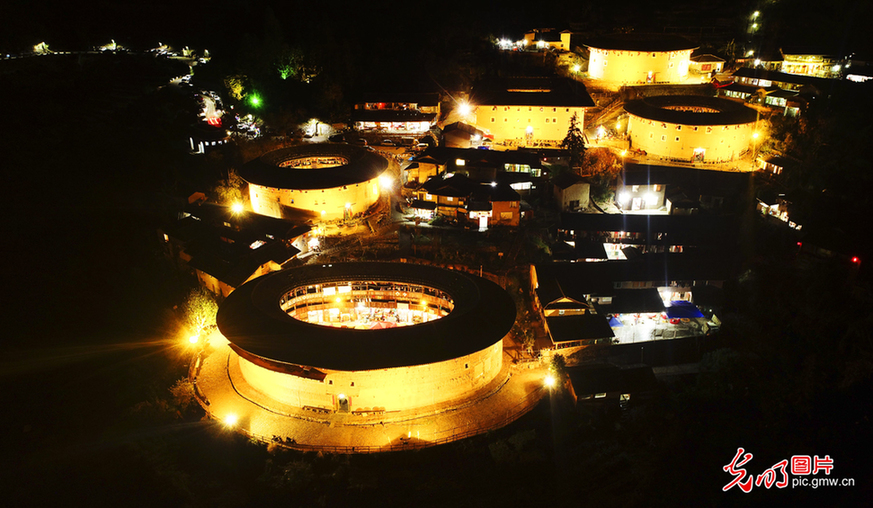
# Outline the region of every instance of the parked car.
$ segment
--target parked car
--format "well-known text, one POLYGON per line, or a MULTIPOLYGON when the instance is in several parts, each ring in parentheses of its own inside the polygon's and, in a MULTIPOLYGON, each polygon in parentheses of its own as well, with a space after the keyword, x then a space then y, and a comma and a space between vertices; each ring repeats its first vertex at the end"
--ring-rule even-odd
POLYGON ((398 146, 392 140, 388 139, 383 139, 380 143, 381 146, 389 146, 393 147, 394 146, 398 146))

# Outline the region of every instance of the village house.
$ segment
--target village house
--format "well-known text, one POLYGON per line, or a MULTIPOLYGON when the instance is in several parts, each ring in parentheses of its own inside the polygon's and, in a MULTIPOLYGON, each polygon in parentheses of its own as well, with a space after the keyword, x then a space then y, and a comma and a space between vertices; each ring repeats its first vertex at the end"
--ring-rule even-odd
POLYGON ((248 212, 234 213, 230 207, 203 202, 190 204, 179 214, 178 219, 158 230, 166 254, 180 270, 193 272, 201 285, 218 296, 226 297, 235 289, 248 281, 270 272, 280 270, 282 266, 302 252, 308 252, 309 226, 248 212))
POLYGON ((416 135, 427 133, 436 122, 440 114, 440 102, 438 93, 373 93, 365 95, 355 104, 351 114, 351 120, 356 129, 360 132, 376 132, 400 135, 416 135))
POLYGON ((476 84, 472 90, 473 123, 497 144, 516 146, 558 146, 568 132, 571 118, 575 115, 579 126, 584 125, 585 109, 595 105, 582 83, 565 78, 551 77, 524 77, 486 80, 476 84))

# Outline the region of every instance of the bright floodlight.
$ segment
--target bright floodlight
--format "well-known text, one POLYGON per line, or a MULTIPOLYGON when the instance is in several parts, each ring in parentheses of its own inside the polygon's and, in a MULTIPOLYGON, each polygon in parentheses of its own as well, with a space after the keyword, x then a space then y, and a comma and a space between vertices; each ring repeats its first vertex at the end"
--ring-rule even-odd
POLYGON ((581 68, 581 65, 577 64, 573 66, 573 72, 577 73, 580 72, 581 68))
POLYGON ((251 106, 256 107, 260 106, 261 102, 261 100, 259 96, 255 94, 253 94, 249 99, 249 104, 250 102, 251 106))
POLYGON ((244 206, 242 203, 236 202, 231 205, 231 209, 233 213, 238 214, 243 212, 244 210, 244 206))
POLYGON ((231 414, 226 415, 224 419, 224 422, 227 427, 235 427, 238 422, 238 416, 235 414, 231 413, 231 414))
POLYGON ((196 344, 199 340, 199 335, 193 335, 188 339, 191 344, 196 344))
POLYGON ((391 177, 386 175, 384 175, 379 178, 379 182, 382 188, 385 189, 391 189, 393 185, 393 181, 391 177))
POLYGON ((549 388, 553 388, 556 384, 556 379, 553 375, 549 374, 544 379, 544 385, 549 388))
POLYGON ((458 113, 463 116, 466 116, 470 114, 472 110, 472 108, 469 103, 465 102, 461 102, 458 107, 458 113))
POLYGON ((752 135, 753 138, 756 139, 759 137, 759 133, 758 132, 754 132, 752 135))

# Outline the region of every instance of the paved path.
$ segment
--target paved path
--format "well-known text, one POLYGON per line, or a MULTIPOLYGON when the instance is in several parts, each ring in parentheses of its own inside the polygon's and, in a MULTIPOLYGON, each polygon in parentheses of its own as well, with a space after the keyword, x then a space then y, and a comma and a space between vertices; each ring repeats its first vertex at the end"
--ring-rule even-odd
POLYGON ((285 405, 264 396, 247 384, 240 373, 236 355, 218 333, 212 335, 201 359, 192 370, 199 400, 211 418, 222 421, 229 415, 237 415, 236 429, 264 442, 275 441, 275 435, 280 443, 291 448, 346 453, 365 453, 426 447, 469 437, 507 425, 535 406, 545 392, 542 381, 546 373, 545 367, 535 363, 521 367, 513 364, 508 354, 504 351, 504 368, 487 388, 464 400, 424 407, 414 410, 374 414, 321 413, 285 405))

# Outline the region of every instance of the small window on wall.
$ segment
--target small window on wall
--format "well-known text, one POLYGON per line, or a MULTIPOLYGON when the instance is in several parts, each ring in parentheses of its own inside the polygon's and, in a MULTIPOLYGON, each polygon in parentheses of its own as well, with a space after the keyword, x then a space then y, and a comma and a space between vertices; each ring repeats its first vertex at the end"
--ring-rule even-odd
POLYGON ((546 118, 545 121, 545 123, 550 123, 550 119, 548 118, 546 118))
POLYGON ((632 188, 632 192, 636 193, 639 192, 639 185, 633 185, 632 188))
POLYGON ((652 53, 652 57, 655 58, 656 58, 656 53, 652 53))
POLYGON ((666 141, 666 136, 664 135, 661 136, 661 141, 666 141))
POLYGON ((543 106, 542 108, 541 106, 539 109, 540 112, 543 112, 544 110, 543 106))
POLYGON ((650 133, 649 136, 650 139, 653 139, 653 133, 650 133))
POLYGON ((678 142, 680 141, 680 137, 678 135, 676 138, 675 136, 675 141, 678 142))
POLYGON ((495 122, 495 118, 493 117, 491 117, 491 123, 494 123, 495 122))
POLYGON ((465 369, 468 369, 469 368, 469 364, 467 363, 465 363, 464 366, 465 369))
POLYGON ((504 118, 504 121, 505 123, 509 121, 508 120, 507 118, 504 118))
POLYGON ((552 118, 553 123, 557 123, 557 118, 555 117, 552 118))
POLYGON ((352 381, 350 384, 351 387, 354 387, 355 385, 356 384, 352 381))
POLYGON ((606 66, 607 66, 608 61, 606 60, 604 60, 603 65, 606 66))

